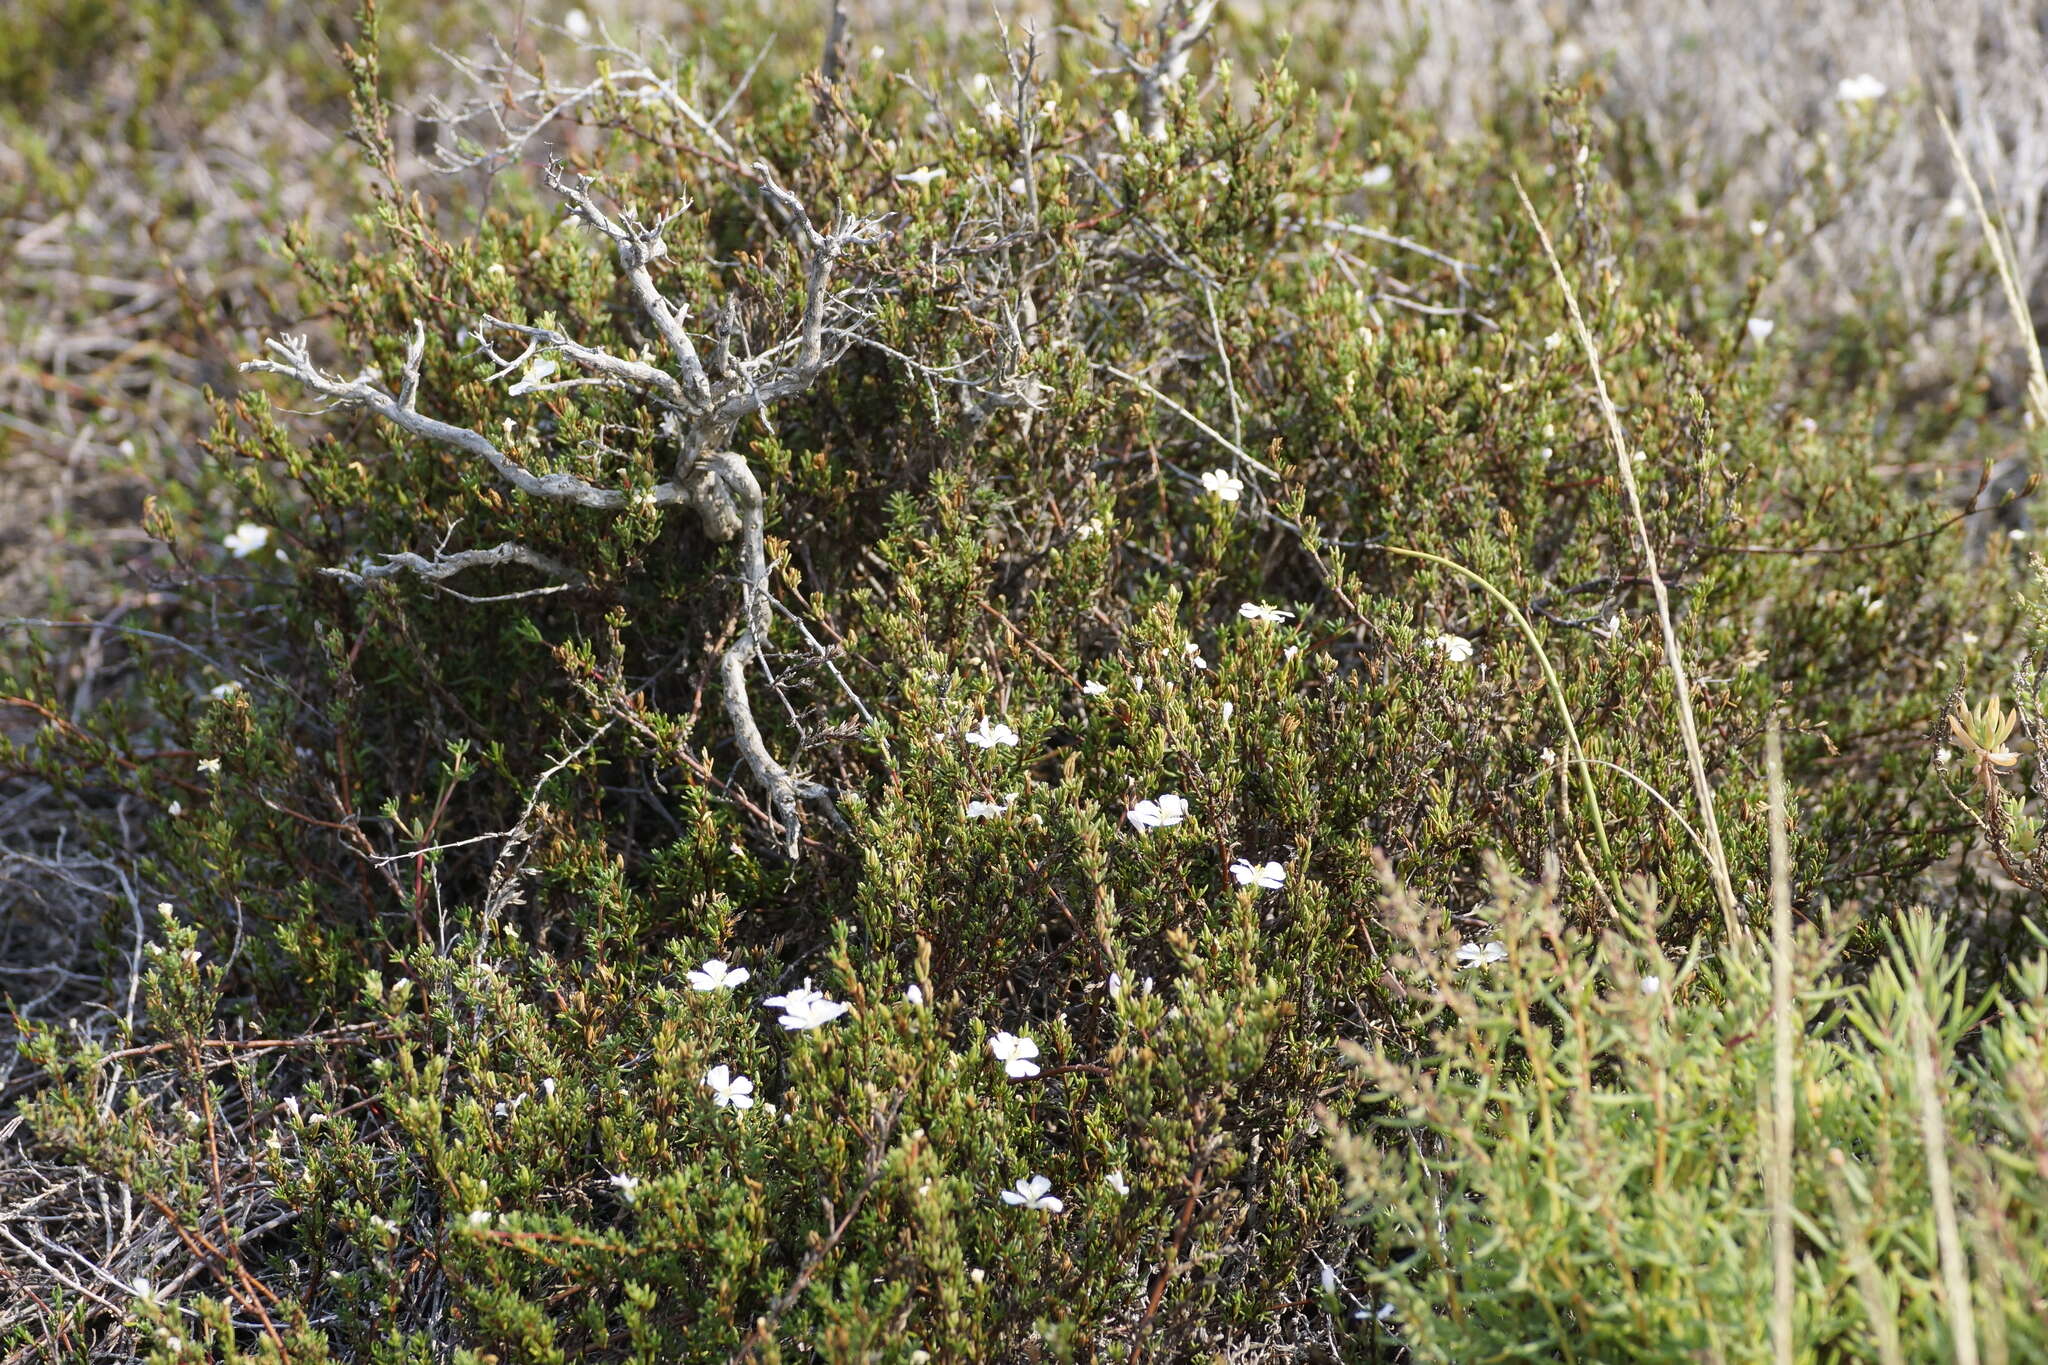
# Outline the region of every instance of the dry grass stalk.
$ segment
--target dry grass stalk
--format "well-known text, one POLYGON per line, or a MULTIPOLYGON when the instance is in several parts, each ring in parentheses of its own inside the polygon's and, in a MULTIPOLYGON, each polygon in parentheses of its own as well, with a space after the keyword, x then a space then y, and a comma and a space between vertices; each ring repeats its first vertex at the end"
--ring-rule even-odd
POLYGON ((1795 1264, 1794 1260, 1793 1193, 1795 1024, 1793 1019, 1791 898, 1786 803, 1780 727, 1774 715, 1767 730, 1766 751, 1770 809, 1769 828, 1772 905, 1772 974, 1774 1034, 1773 1118, 1770 1148, 1770 1185, 1774 1288, 1772 1324, 1774 1356, 1779 1365, 1789 1365, 1794 1358, 1795 1264))
POLYGON ((1709 867, 1731 944, 1746 942, 1749 936, 1738 909, 1691 703, 1691 687, 1670 609, 1669 598, 1643 512, 1628 445, 1616 409, 1606 387, 1600 354, 1547 230, 1517 177, 1514 186, 1565 298, 1574 328, 1587 359, 1644 560, 1645 572, 1654 595, 1668 665, 1673 681, 1679 726, 1701 815, 1701 830, 1709 849, 1709 867))

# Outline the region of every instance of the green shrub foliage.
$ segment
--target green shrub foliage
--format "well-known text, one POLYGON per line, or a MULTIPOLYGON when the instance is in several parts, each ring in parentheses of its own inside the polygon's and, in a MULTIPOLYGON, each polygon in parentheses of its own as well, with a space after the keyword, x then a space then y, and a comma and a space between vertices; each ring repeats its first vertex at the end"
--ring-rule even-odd
MULTIPOLYGON (((629 495, 611 511, 523 495, 476 455, 267 376, 221 394, 210 447, 261 547, 165 513, 190 608, 144 688, 4 756, 78 792, 126 790, 155 809, 148 882, 165 888, 131 1032, 30 1036, 47 1080, 26 1111, 41 1142, 127 1182, 198 1267, 122 1302, 156 1360, 731 1360, 1752 1359, 1768 1350, 1772 1280, 1761 1142, 1771 1076, 1768 968, 1724 942, 1639 540, 1565 303, 1515 189, 1525 185, 1588 312, 1674 610, 1742 917, 1769 918, 1762 733, 1782 714, 1795 809, 1789 875, 1802 918, 1796 1188, 1801 1358, 1947 1358, 1960 1312, 1993 1360, 2043 1358, 2044 969, 2021 906, 1955 848, 1972 826, 1934 752, 1947 694, 2030 641, 2004 564, 1966 570, 1949 506, 1872 468, 1905 423, 1881 365, 1758 340, 1746 325, 1778 259, 1746 226, 1672 208, 1651 166, 1607 167, 1582 88, 1531 97, 1477 139, 1448 141, 1400 97, 1317 67, 1236 69, 1206 42, 1148 138, 1132 80, 1073 41, 930 60, 849 50, 832 76, 729 22, 685 52, 559 51, 550 78, 591 88, 497 166, 488 197, 384 191, 339 244, 310 224, 280 242, 323 372, 368 378, 522 463, 629 495), (651 278, 706 354, 759 355, 791 334, 807 298, 807 250, 770 178, 819 225, 873 220, 837 263, 828 366, 731 435, 764 490, 770 629, 748 685, 766 751, 835 798, 805 807, 795 859, 726 709, 719 661, 748 626, 745 548, 649 494, 676 471, 672 429, 643 392, 594 382, 559 348, 508 369, 483 352, 486 316, 674 368, 612 247, 545 183, 548 158, 609 212, 662 227, 651 278), (1913 1060, 1929 1048, 1975 1298, 1946 1300, 1913 1060), (428 578, 379 566, 510 544, 541 557, 428 578), (1602 831, 1593 829, 1546 666, 1584 743, 1602 831), (1498 939, 1506 960, 1461 968, 1455 946, 1498 939)), ((397 163, 372 38, 351 51, 355 135, 374 168, 397 163)), ((476 119, 438 133, 457 158, 486 154, 498 132, 476 119)), ((1913 442, 1944 438, 1961 411, 1912 412, 1913 442)), ((1122 21, 1142 65, 1169 30, 1122 21)))

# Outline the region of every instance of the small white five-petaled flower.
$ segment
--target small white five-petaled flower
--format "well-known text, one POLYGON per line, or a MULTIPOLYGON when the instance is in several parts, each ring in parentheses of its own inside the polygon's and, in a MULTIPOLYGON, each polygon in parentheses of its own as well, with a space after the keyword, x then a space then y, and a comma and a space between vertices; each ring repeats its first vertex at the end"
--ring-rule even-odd
POLYGON ((1482 968, 1506 959, 1508 955, 1506 948, 1497 941, 1490 941, 1483 944, 1463 944, 1458 948, 1456 956, 1458 964, 1462 967, 1477 967, 1482 968))
MULTIPOLYGON (((628 1173, 620 1173, 610 1176, 610 1182, 627 1202, 633 1202, 636 1198, 641 1181, 639 1177, 628 1173)), ((490 1215, 481 1209, 470 1214, 470 1219, 473 1224, 487 1223, 490 1215)))
POLYGON ((849 1003, 833 1001, 811 987, 810 978, 805 978, 803 986, 786 994, 762 1000, 763 1006, 783 1010, 777 1022, 787 1030, 802 1031, 817 1028, 850 1012, 852 1007, 849 1003))
POLYGON ((1106 1183, 1120 1196, 1129 1196, 1129 1187, 1125 1177, 1121 1170, 1110 1172, 1106 1178, 1106 1183))
POLYGON ((1208 493, 1218 499, 1227 502, 1235 502, 1241 497, 1244 487, 1244 481, 1226 470, 1214 469, 1203 473, 1200 477, 1201 484, 1208 493))
POLYGON ((217 757, 200 759, 197 765, 198 771, 202 773, 218 775, 221 771, 221 760, 217 757))
POLYGON ((1431 638, 1428 642, 1430 646, 1442 652, 1450 661, 1460 663, 1467 661, 1472 657, 1474 647, 1468 638, 1449 633, 1443 633, 1431 638))
POLYGON ((1141 800, 1127 812, 1127 819, 1137 830, 1144 831, 1177 825, 1185 819, 1190 809, 1186 800, 1176 793, 1164 793, 1154 799, 1141 800))
POLYGON ((1292 612, 1265 604, 1246 602, 1239 607, 1239 614, 1241 618, 1266 624, 1282 624, 1293 617, 1292 612))
POLYGON ((999 817, 1007 813, 1014 795, 1003 800, 987 801, 977 799, 967 801, 965 808, 965 815, 971 819, 991 819, 999 817))
POLYGON ((265 547, 269 543, 270 532, 268 528, 252 522, 245 521, 238 524, 234 531, 223 539, 222 546, 235 558, 244 559, 265 547))
POLYGON ((1001 1192, 1001 1198, 1006 1204, 1051 1213, 1061 1212, 1064 1207, 1063 1201, 1050 1193, 1051 1183, 1049 1178, 1041 1174, 1035 1174, 1019 1181, 1013 1189, 1006 1189, 1001 1192))
POLYGON ((1106 694, 1109 690, 1108 686, 1098 681, 1091 680, 1083 682, 1081 689, 1085 695, 1093 697, 1106 694))
POLYGON ((1018 747, 1021 738, 1007 723, 990 721, 985 715, 980 721, 977 728, 966 731, 963 736, 968 743, 986 750, 999 746, 1018 747))
POLYGON ((1040 1069, 1034 1060, 1039 1054, 1037 1043, 1027 1037, 1004 1031, 991 1035, 988 1041, 990 1050, 996 1058, 1004 1063, 1006 1074, 1014 1079, 1039 1075, 1040 1069))
POLYGON ((1843 104, 1861 104, 1873 102, 1883 97, 1887 92, 1887 86, 1880 80, 1867 72, 1841 80, 1837 85, 1836 99, 1843 104))
POLYGON ((910 172, 900 173, 894 177, 896 181, 921 187, 925 187, 944 177, 945 172, 942 168, 926 166, 910 172))
POLYGON ((214 700, 227 700, 243 690, 242 686, 239 682, 228 681, 209 689, 208 696, 214 700))
POLYGON ((750 976, 748 969, 730 966, 724 959, 714 957, 704 962, 700 968, 689 972, 686 977, 692 990, 702 992, 730 989, 744 983, 750 976))
POLYGON ((1285 883, 1286 871, 1283 865, 1275 861, 1269 861, 1257 866, 1244 858, 1232 862, 1229 871, 1239 886, 1248 886, 1266 890, 1281 888, 1285 883))
POLYGON ((714 1106, 744 1110, 756 1103, 753 1097, 754 1084, 748 1077, 733 1074, 727 1064, 719 1064, 708 1071, 702 1083, 713 1092, 714 1106))
POLYGON ((1657 994, 1661 989, 1661 978, 1655 975, 1646 975, 1640 979, 1639 987, 1642 994, 1647 995, 1657 994))

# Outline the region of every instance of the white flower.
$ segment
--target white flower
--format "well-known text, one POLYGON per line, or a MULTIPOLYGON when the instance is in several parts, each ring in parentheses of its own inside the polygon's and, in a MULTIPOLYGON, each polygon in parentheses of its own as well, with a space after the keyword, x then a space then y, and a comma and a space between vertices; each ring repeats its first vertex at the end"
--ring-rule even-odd
POLYGON ((1014 1079, 1038 1075, 1041 1069, 1032 1059, 1039 1055, 1038 1045, 1027 1037, 1003 1031, 991 1036, 987 1043, 994 1056, 1005 1064, 1006 1074, 1014 1079))
POLYGON ((1547 334, 1543 341, 1543 346, 1546 351, 1555 351, 1563 345, 1566 338, 1564 333, 1560 330, 1547 334))
POLYGON ((1656 995, 1661 989, 1661 978, 1655 975, 1646 975, 1640 979, 1639 988, 1643 995, 1656 995))
POLYGON ((555 361, 549 357, 541 356, 529 364, 522 379, 507 391, 509 395, 517 396, 534 391, 556 373, 558 367, 555 361))
POLYGON ((1084 540, 1093 538, 1103 532, 1104 528, 1100 518, 1092 518, 1076 527, 1072 537, 1076 540, 1084 540))
POLYGON ((1199 644, 1191 641, 1184 644, 1184 654, 1191 666, 1199 670, 1204 670, 1208 668, 1208 663, 1201 653, 1199 644))
POLYGON ((894 177, 897 182, 924 187, 944 177, 945 171, 941 168, 926 166, 914 171, 898 174, 894 177))
POLYGON ((1391 182, 1394 173, 1391 166, 1382 164, 1369 169, 1359 175, 1356 182, 1360 188, 1376 188, 1384 186, 1391 182))
POLYGON ((1121 997, 1123 989, 1123 981, 1119 973, 1110 972, 1104 984, 1106 991, 1114 998, 1121 997))
POLYGON ((131 1283, 131 1287, 139 1300, 146 1304, 153 1304, 157 1302, 155 1285, 146 1277, 137 1277, 131 1283))
POLYGON ((1761 219, 1753 219, 1748 224, 1748 232, 1755 238, 1762 238, 1768 230, 1768 223, 1761 219))
POLYGON ((217 756, 199 760, 197 767, 200 773, 218 775, 221 771, 221 761, 217 756))
POLYGON ((1005 799, 996 801, 970 800, 965 804, 965 815, 971 819, 993 819, 1006 814, 1015 798, 1015 794, 1009 794, 1005 799))
POLYGON ((223 547, 237 559, 244 559, 265 547, 269 540, 271 530, 255 523, 245 521, 238 524, 234 531, 222 540, 223 547))
POLYGON ((1867 72, 1840 80, 1836 88, 1837 101, 1844 104, 1861 104, 1873 102, 1883 97, 1887 92, 1886 84, 1867 72))
POLYGON ((784 995, 768 998, 762 1001, 763 1006, 783 1010, 777 1022, 787 1030, 800 1031, 814 1029, 832 1021, 851 1011, 850 1003, 833 1001, 811 987, 809 978, 805 978, 803 986, 784 995))
POLYGON ((992 125, 1001 124, 1007 117, 1007 111, 1000 101, 995 99, 991 99, 981 107, 981 113, 985 121, 992 125))
POLYGON ((564 15, 563 26, 569 35, 580 40, 589 36, 592 27, 589 18, 581 9, 571 9, 564 15))
POLYGON ((1111 1171, 1105 1179, 1107 1184, 1120 1196, 1129 1196, 1129 1187, 1125 1177, 1121 1170, 1111 1171))
POLYGON ((1242 604, 1239 609, 1240 617, 1247 620, 1274 625, 1282 624, 1293 617, 1292 612, 1265 604, 1247 602, 1242 604))
POLYGON ((1464 944, 1457 949, 1456 960, 1461 967, 1484 967, 1506 959, 1508 952, 1499 941, 1490 941, 1484 944, 1464 944))
POLYGON ((1775 328, 1775 322, 1769 319, 1753 317, 1746 322, 1746 330, 1749 338, 1760 344, 1768 340, 1775 328))
POLYGON ((1935 760, 1937 765, 1944 768, 1948 767, 1953 760, 1954 756, 1953 750, 1949 747, 1944 745, 1937 749, 1935 760))
POLYGON ((1554 750, 1546 746, 1539 754, 1539 763, 1547 768, 1556 762, 1557 755, 1554 750))
POLYGON ((754 1083, 747 1077, 733 1074, 726 1064, 719 1064, 708 1071, 702 1084, 713 1090, 713 1105, 743 1111, 756 1103, 753 1097, 754 1083))
MULTIPOLYGON (((639 1177, 628 1173, 617 1173, 609 1177, 610 1183, 619 1190, 623 1198, 628 1202, 633 1202, 636 1198, 641 1181, 639 1177)), ((472 1222, 488 1221, 488 1214, 483 1214, 481 1219, 474 1212, 471 1216, 472 1222)))
POLYGON ((687 976, 688 983, 693 990, 701 992, 730 989, 743 983, 751 976, 748 969, 730 966, 723 958, 714 957, 705 961, 700 968, 689 972, 687 976))
POLYGON ((1134 127, 1133 122, 1127 112, 1121 109, 1112 111, 1112 121, 1119 142, 1128 142, 1134 127))
MULTIPOLYGON (((485 1226, 490 1223, 492 1216, 490 1211, 483 1209, 475 1209, 468 1214, 467 1221, 472 1226, 485 1226)), ((637 1185, 637 1179, 629 1176, 613 1176, 612 1180, 614 1184, 619 1184, 623 1181, 632 1181, 637 1185)))
POLYGON ((1462 663, 1470 659, 1473 653, 1473 646, 1470 640, 1456 634, 1444 633, 1432 637, 1427 643, 1432 647, 1441 651, 1450 661, 1462 663))
POLYGON ((1208 493, 1225 502, 1235 502, 1241 497, 1244 487, 1244 481, 1226 470, 1216 469, 1202 473, 1200 480, 1202 485, 1208 493))
POLYGON ((985 715, 977 728, 964 732, 963 737, 968 743, 985 750, 999 746, 1018 747, 1021 737, 1006 723, 997 722, 992 724, 985 715))
POLYGON ((1238 885, 1268 890, 1282 888, 1286 878, 1286 871, 1283 865, 1275 861, 1269 861, 1261 865, 1255 865, 1247 860, 1239 859, 1231 864, 1230 871, 1238 885))
POLYGON ((1106 694, 1109 690, 1108 686, 1098 681, 1089 680, 1082 683, 1082 690, 1085 695, 1093 697, 1106 694))
POLYGON ((183 812, 182 802, 173 799, 166 808, 167 814, 174 818, 182 817, 183 812))
POLYGON ((1188 803, 1176 793, 1165 793, 1154 799, 1141 800, 1127 812, 1127 818, 1140 832, 1176 825, 1184 820, 1189 810, 1188 803))
POLYGON ((919 984, 912 983, 904 990, 904 999, 913 1006, 922 1007, 925 1003, 925 996, 919 984))
POLYGON ((1051 1213, 1061 1212, 1064 1207, 1063 1201, 1050 1193, 1051 1183, 1049 1178, 1041 1174, 1035 1174, 1019 1181, 1013 1189, 1006 1189, 1001 1192, 1001 1198, 1006 1204, 1051 1213))

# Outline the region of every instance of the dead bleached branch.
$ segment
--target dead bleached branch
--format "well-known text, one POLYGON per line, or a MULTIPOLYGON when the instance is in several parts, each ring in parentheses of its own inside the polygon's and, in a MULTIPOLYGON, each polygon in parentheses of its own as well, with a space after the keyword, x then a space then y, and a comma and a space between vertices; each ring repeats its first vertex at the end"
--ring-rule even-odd
MULTIPOLYGON (((727 449, 740 422, 803 390, 864 336, 865 315, 832 291, 834 270, 849 248, 877 237, 877 223, 853 217, 821 231, 803 202, 781 185, 765 162, 755 161, 748 174, 802 256, 805 296, 801 315, 785 338, 753 355, 734 354, 734 321, 721 312, 713 360, 707 365, 687 327, 689 309, 663 295, 652 269, 667 253, 664 231, 687 205, 651 223, 599 202, 591 177, 571 177, 550 166, 547 181, 564 199, 568 213, 610 241, 630 292, 666 349, 669 367, 587 346, 561 331, 485 316, 473 325, 477 344, 497 367, 493 380, 524 370, 512 393, 541 393, 588 384, 627 390, 661 413, 661 431, 676 447, 671 477, 642 492, 601 486, 573 474, 535 472, 511 445, 510 425, 503 441, 422 414, 416 409, 426 330, 416 323, 396 396, 369 371, 347 379, 316 367, 303 336, 267 341, 268 356, 247 361, 241 368, 289 377, 337 408, 364 408, 408 433, 479 456, 506 482, 527 495, 601 511, 688 506, 713 541, 737 540, 744 628, 721 656, 719 670, 728 722, 744 763, 764 792, 786 854, 795 859, 801 848, 801 807, 808 802, 834 816, 828 787, 793 773, 772 755, 754 717, 747 672, 767 647, 773 618, 764 491, 744 456, 727 449), (525 345, 509 359, 489 346, 493 334, 515 338, 525 345), (559 357, 586 373, 553 380, 559 357)), ((408 573, 436 583, 471 569, 516 563, 556 580, 547 587, 471 601, 499 601, 554 592, 582 579, 570 566, 515 543, 423 556, 403 550, 325 573, 356 583, 408 573)))
POLYGON ((1146 139, 1159 140, 1166 136, 1167 94, 1185 78, 1192 53, 1213 22, 1218 0, 1172 0, 1161 6, 1153 27, 1154 53, 1150 61, 1143 61, 1121 38, 1113 40, 1126 69, 1138 84, 1139 128, 1146 139))

